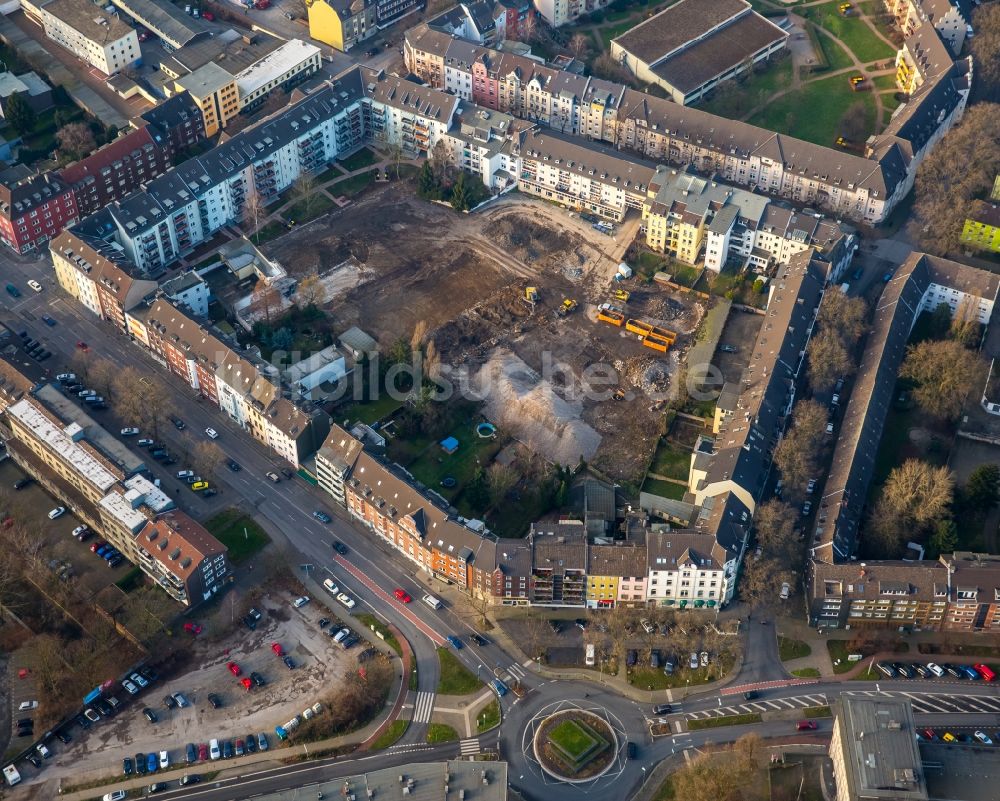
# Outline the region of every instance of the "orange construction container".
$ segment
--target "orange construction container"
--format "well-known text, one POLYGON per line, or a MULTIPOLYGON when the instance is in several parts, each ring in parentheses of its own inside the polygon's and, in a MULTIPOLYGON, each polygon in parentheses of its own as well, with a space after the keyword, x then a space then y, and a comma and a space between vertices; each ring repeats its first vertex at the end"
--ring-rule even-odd
POLYGON ((652 349, 665 353, 667 352, 672 342, 655 334, 651 334, 642 339, 642 344, 652 349))
POLYGON ((621 327, 625 320, 625 316, 621 312, 611 309, 598 309, 597 320, 603 322, 619 327, 621 327))
POLYGON ((625 322, 625 327, 627 331, 634 333, 640 336, 646 336, 653 331, 653 326, 641 320, 630 319, 625 322))

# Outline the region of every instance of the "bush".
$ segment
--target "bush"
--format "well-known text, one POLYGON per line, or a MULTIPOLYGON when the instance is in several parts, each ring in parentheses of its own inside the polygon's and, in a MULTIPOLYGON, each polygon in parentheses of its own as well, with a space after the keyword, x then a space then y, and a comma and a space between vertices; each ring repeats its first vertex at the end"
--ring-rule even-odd
POLYGON ((319 714, 302 724, 292 735, 296 741, 314 741, 355 731, 371 722, 382 710, 392 686, 394 671, 388 659, 381 658, 370 661, 357 671, 346 675, 341 686, 336 692, 322 700, 324 708, 319 714))

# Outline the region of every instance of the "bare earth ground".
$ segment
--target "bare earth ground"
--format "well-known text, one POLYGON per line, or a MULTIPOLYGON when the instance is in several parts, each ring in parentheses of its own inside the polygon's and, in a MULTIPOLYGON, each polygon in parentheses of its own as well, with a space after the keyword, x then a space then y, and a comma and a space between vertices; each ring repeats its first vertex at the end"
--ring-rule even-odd
MULTIPOLYGON (((295 610, 285 593, 267 596, 260 607, 266 614, 254 632, 241 628, 223 642, 191 638, 189 668, 181 675, 156 682, 140 694, 117 718, 95 724, 87 733, 74 728, 72 744, 52 743, 57 755, 39 775, 29 765, 25 781, 44 780, 49 791, 54 779, 73 784, 86 780, 85 773, 100 777, 121 775, 122 757, 169 749, 172 763, 183 764, 186 743, 206 743, 213 738, 237 738, 264 731, 274 743, 274 728, 336 689, 338 678, 355 669, 358 647, 345 653, 316 623, 326 610, 315 603, 295 610), (268 685, 247 693, 225 666, 229 660, 237 662, 246 677, 253 671, 261 672, 268 685), (191 704, 189 708, 166 710, 162 700, 167 693, 182 692, 191 704), (296 669, 290 671, 271 650, 271 643, 277 641, 296 663, 296 669), (220 694, 224 707, 214 710, 206 698, 211 691, 220 694), (145 705, 154 709, 160 721, 150 724, 141 714, 145 705)), ((176 636, 189 637, 183 631, 176 636)))
POLYGON ((296 275, 317 272, 332 291, 328 309, 340 331, 357 324, 387 349, 400 338, 408 340, 419 320, 425 322, 444 364, 465 370, 474 386, 490 380, 487 412, 517 438, 551 461, 574 465, 581 456, 615 479, 634 479, 641 476, 659 434, 662 406, 672 389, 672 377, 705 310, 701 301, 632 279, 620 285, 633 293, 627 305, 611 300, 611 278, 619 263, 609 256, 615 242, 577 217, 550 205, 518 195, 509 196, 475 214, 463 215, 416 197, 410 189, 396 184, 376 188, 352 205, 272 244, 275 254, 296 275), (667 355, 651 350, 623 330, 596 321, 596 306, 604 301, 624 307, 626 314, 678 332, 678 343, 667 355), (583 372, 593 365, 605 365, 612 377, 597 386, 583 372), (579 309, 562 319, 554 313, 564 297, 576 300, 579 309), (537 287, 541 301, 533 308, 522 299, 527 286, 537 287), (626 393, 623 400, 610 400, 614 388, 626 393), (588 384, 602 399, 586 396, 588 384))

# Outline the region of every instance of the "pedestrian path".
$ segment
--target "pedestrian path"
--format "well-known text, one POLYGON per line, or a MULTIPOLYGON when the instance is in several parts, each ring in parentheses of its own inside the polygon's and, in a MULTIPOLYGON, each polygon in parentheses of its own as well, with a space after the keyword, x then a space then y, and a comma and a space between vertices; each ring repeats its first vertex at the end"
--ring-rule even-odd
POLYGON ((505 668, 513 679, 520 681, 526 677, 527 673, 524 667, 518 664, 514 663, 505 668))
POLYGON ((433 712, 435 694, 431 692, 418 692, 416 698, 414 705, 414 712, 412 720, 415 723, 429 723, 433 712))
POLYGON ((460 743, 460 752, 461 756, 470 756, 480 753, 480 749, 479 738, 472 738, 470 739, 462 740, 460 743))

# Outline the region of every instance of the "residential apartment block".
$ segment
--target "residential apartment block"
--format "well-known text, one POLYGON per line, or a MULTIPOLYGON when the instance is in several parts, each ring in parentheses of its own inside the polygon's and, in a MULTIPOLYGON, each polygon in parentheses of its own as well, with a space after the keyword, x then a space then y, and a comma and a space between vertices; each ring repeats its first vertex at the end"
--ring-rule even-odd
POLYGON ((940 36, 948 45, 953 55, 957 57, 967 36, 971 35, 972 30, 969 13, 970 5, 962 0, 883 0, 886 9, 894 18, 904 37, 908 37, 920 26, 928 23, 933 26, 940 36))
POLYGON ((609 82, 560 71, 523 56, 485 48, 419 24, 405 34, 404 53, 408 69, 430 85, 476 103, 554 129, 563 134, 607 142, 617 149, 628 149, 645 158, 682 167, 690 165, 703 174, 822 210, 843 218, 877 225, 910 190, 917 166, 929 149, 962 115, 968 96, 967 61, 955 63, 931 26, 925 26, 946 55, 938 70, 926 72, 926 79, 891 119, 885 131, 869 140, 864 157, 799 140, 662 99, 609 82))
MULTIPOLYGON (((37 384, 19 390, 7 379, 3 386, 11 387, 0 420, 7 450, 17 463, 73 511, 75 515, 138 566, 176 600, 188 606, 197 605, 219 591, 229 571, 225 547, 199 524, 174 508, 174 501, 138 471, 143 463, 120 442, 71 404, 53 387, 37 384)), ((5 362, 5 377, 12 366, 5 362)))
POLYGON ((306 0, 310 37, 345 52, 358 43, 375 35, 378 31, 376 20, 376 3, 372 0, 306 0))
POLYGON ((738 261, 738 267, 764 273, 771 265, 787 263, 792 255, 808 250, 824 254, 834 264, 829 280, 836 280, 849 263, 856 246, 856 235, 850 227, 825 218, 818 213, 798 212, 769 197, 698 176, 691 171, 662 167, 657 168, 642 206, 647 245, 654 250, 668 253, 686 264, 704 263, 709 270, 720 272, 730 260, 738 261))
POLYGON ((107 76, 113 75, 132 64, 142 56, 136 31, 113 14, 86 0, 51 0, 39 2, 35 0, 26 0, 21 6, 28 17, 43 27, 46 36, 107 76))
POLYGON ((960 240, 965 244, 976 249, 1000 253, 1000 206, 983 201, 975 201, 970 209, 969 216, 965 219, 960 240))
POLYGON ((784 49, 789 34, 755 11, 747 0, 680 0, 611 41, 611 57, 641 81, 662 87, 677 104, 688 105, 699 101, 724 81, 737 78, 784 49))
POLYGON ((27 253, 46 243, 68 225, 75 223, 80 217, 73 188, 65 181, 53 173, 43 173, 10 185, 0 183, 0 239, 9 247, 19 253, 27 253))
POLYGON ((285 396, 278 377, 269 366, 252 362, 240 354, 236 348, 210 332, 204 323, 184 312, 163 296, 148 304, 142 304, 126 312, 126 330, 133 339, 142 344, 173 373, 185 381, 202 396, 221 408, 241 427, 291 465, 298 468, 304 458, 318 449, 329 429, 329 418, 310 406, 298 406, 285 396))
POLYGON ((296 38, 283 43, 273 51, 255 63, 235 74, 241 111, 250 111, 262 104, 275 89, 288 90, 317 73, 323 64, 320 48, 296 38))
POLYGON ((179 92, 186 92, 197 105, 202 113, 202 123, 207 137, 212 137, 240 112, 239 92, 235 76, 214 62, 209 62, 194 71, 178 78, 174 83, 174 91, 179 92))
POLYGON ((734 596, 735 576, 712 554, 714 542, 710 536, 683 531, 655 529, 647 534, 646 543, 648 567, 647 597, 651 605, 679 608, 716 608, 728 603, 734 596))
POLYGON ((985 325, 990 321, 1000 288, 1000 276, 944 259, 914 251, 897 270, 885 287, 876 305, 873 322, 854 382, 854 388, 844 412, 830 470, 825 484, 812 539, 815 560, 832 563, 848 562, 858 551, 857 531, 864 514, 879 444, 910 334, 920 313, 933 310, 944 302, 955 314, 961 308, 970 312, 975 320, 985 325))
POLYGON ((574 21, 583 16, 605 8, 610 4, 611 0, 534 0, 535 9, 544 20, 554 27, 559 27, 574 21))

